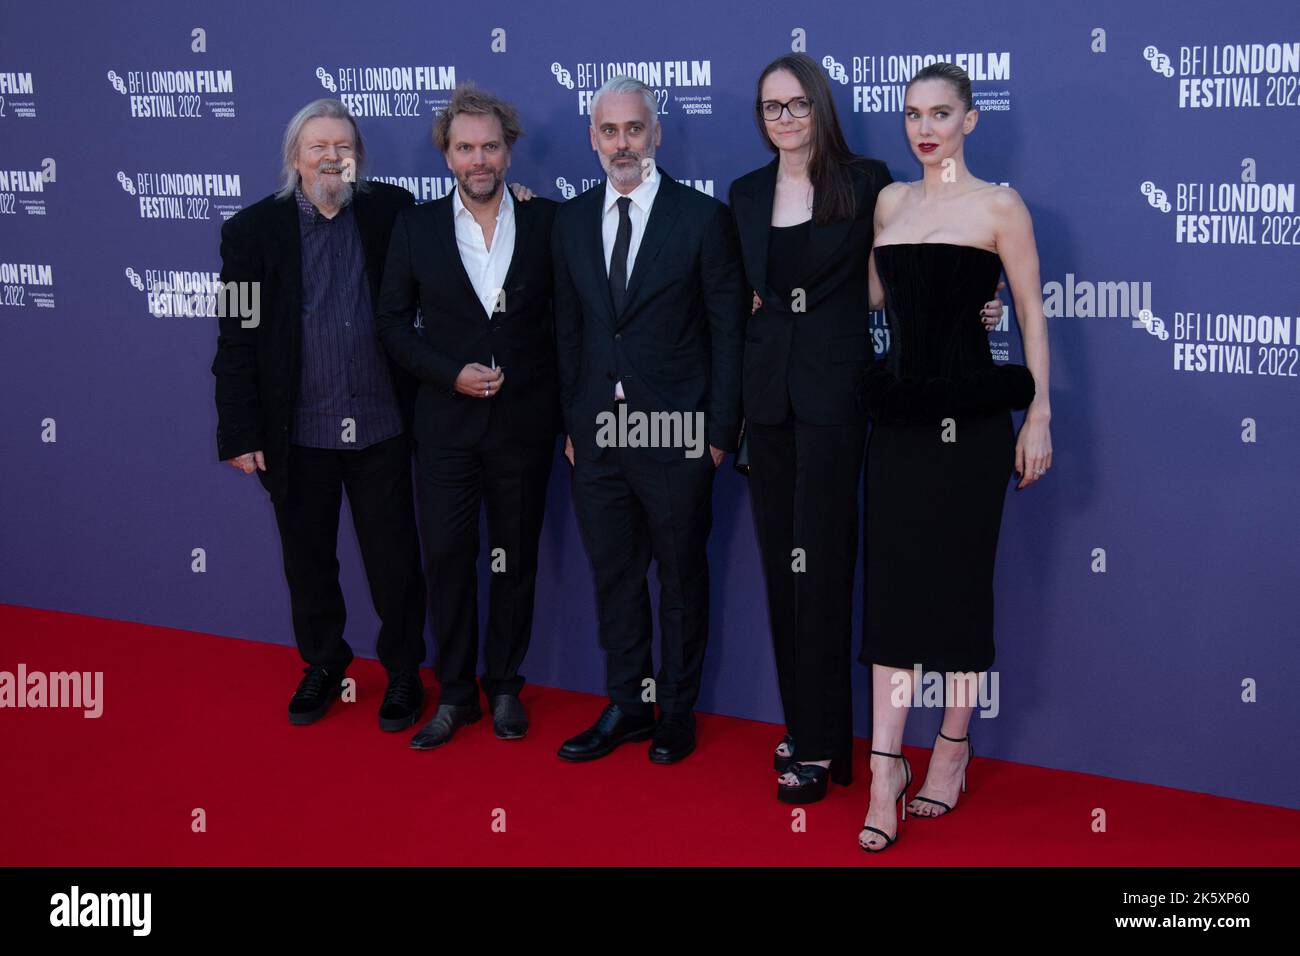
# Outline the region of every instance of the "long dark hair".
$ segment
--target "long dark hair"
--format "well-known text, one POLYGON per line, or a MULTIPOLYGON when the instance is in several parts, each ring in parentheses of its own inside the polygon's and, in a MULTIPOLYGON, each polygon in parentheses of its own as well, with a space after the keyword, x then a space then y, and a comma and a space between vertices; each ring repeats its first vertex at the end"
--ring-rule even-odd
POLYGON ((800 84, 812 105, 812 136, 808 167, 809 176, 814 189, 813 220, 818 225, 853 218, 856 206, 853 184, 848 167, 861 161, 848 147, 842 131, 828 79, 814 60, 805 53, 796 52, 780 56, 767 65, 758 77, 755 98, 755 117, 761 136, 770 150, 775 153, 779 151, 768 135, 762 115, 762 83, 772 73, 781 69, 791 73, 800 84))

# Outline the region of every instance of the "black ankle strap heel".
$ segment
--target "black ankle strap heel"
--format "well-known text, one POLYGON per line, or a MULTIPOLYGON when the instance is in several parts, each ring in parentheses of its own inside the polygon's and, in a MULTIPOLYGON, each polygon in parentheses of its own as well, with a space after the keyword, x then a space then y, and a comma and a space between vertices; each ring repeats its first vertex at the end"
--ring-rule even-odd
POLYGON ((875 853, 882 852, 894 844, 901 834, 901 824, 907 817, 905 804, 903 800, 912 781, 912 774, 910 768, 910 764, 902 753, 896 754, 872 750, 871 754, 903 760, 906 777, 905 782, 894 802, 900 807, 900 819, 894 838, 878 828, 864 824, 863 829, 859 836, 859 847, 866 852, 875 853), (863 840, 862 834, 869 831, 877 834, 885 840, 884 845, 877 847, 868 846, 863 840))
MULTIPOLYGON (((938 736, 951 742, 967 742, 968 746, 967 751, 968 752, 966 766, 962 769, 961 792, 965 793, 967 789, 967 771, 974 754, 973 745, 970 740, 969 734, 961 738, 953 738, 948 736, 940 731, 938 736)), ((951 806, 941 801, 917 795, 914 800, 931 804, 943 808, 944 813, 914 814, 914 817, 922 819, 929 817, 939 817, 951 812, 955 809, 955 805, 951 806)))

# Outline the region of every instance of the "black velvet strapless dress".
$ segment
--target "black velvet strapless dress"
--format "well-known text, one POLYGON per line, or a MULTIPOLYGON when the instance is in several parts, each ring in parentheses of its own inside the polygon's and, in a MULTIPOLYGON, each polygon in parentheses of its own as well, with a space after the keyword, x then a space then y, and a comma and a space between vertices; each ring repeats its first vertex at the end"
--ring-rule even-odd
POLYGON ((908 243, 875 247, 876 267, 883 286, 890 339, 889 353, 865 372, 860 393, 863 410, 873 419, 866 464, 865 621, 861 662, 928 671, 984 671, 993 664, 993 575, 1003 503, 1013 469, 1015 439, 1010 409, 1027 407, 1035 391, 1032 376, 1023 365, 996 365, 991 358, 987 334, 977 318, 984 303, 993 297, 1002 267, 998 254, 977 247, 940 243, 908 243))

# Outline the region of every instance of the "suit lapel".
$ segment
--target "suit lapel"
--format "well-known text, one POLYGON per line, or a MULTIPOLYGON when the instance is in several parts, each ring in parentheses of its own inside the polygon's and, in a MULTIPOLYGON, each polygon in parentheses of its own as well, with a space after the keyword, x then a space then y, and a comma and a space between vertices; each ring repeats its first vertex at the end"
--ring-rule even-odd
POLYGON ((368 280, 373 300, 378 296, 380 278, 382 274, 383 262, 378 257, 385 254, 378 251, 374 228, 376 211, 369 200, 369 196, 365 192, 356 191, 352 200, 353 214, 356 218, 358 233, 362 244, 368 280))
MULTIPOLYGON (((823 226, 812 225, 810 244, 804 261, 803 278, 809 286, 815 285, 824 267, 836 254, 848 236, 855 223, 855 219, 852 217, 823 226)), ((864 175, 851 168, 850 173, 855 195, 854 209, 860 207, 863 193, 866 187, 864 175)))
POLYGON ((301 327, 302 296, 302 250, 298 208, 295 196, 291 195, 280 201, 277 223, 283 265, 284 287, 288 294, 289 318, 295 331, 301 327))
POLYGON ((581 240, 585 248, 582 251, 592 273, 596 287, 596 297, 602 306, 602 311, 611 326, 615 325, 616 319, 612 295, 610 291, 603 242, 603 227, 605 184, 603 183, 588 190, 583 196, 590 196, 591 210, 587 211, 588 220, 581 232, 581 240))
POLYGON ((636 303, 637 293, 677 220, 680 210, 681 190, 688 188, 680 185, 660 169, 660 181, 651 210, 629 279, 623 313, 618 318, 618 324, 622 324, 631 313, 636 303))
POLYGON ((483 306, 462 261, 455 230, 453 197, 449 194, 433 202, 435 229, 444 247, 447 260, 451 262, 454 273, 458 276, 470 300, 482 310, 483 306))
POLYGON ((769 165, 763 168, 763 175, 759 177, 752 190, 743 193, 744 201, 737 202, 734 208, 738 229, 742 238, 742 249, 747 273, 754 285, 754 290, 765 300, 770 296, 766 284, 770 231, 778 160, 774 159, 769 165))
POLYGON ((529 203, 514 201, 513 206, 513 212, 515 227, 515 238, 510 262, 502 286, 508 287, 516 275, 518 269, 526 257, 526 252, 534 220, 533 212, 529 207, 529 203))

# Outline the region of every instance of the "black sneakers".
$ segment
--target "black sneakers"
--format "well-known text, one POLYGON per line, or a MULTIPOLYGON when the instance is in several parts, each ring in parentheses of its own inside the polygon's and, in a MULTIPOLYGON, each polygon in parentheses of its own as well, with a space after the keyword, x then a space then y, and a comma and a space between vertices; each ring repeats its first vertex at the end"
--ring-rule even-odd
POLYGON ((379 711, 379 725, 381 730, 391 732, 401 731, 415 724, 421 713, 424 701, 424 688, 417 671, 411 670, 403 670, 391 673, 384 699, 379 711))
POLYGON ((304 668, 304 675, 289 704, 288 713, 290 724, 305 725, 313 723, 324 716, 334 700, 341 695, 345 669, 328 668, 320 666, 309 666, 304 668))
MULTIPOLYGON (((288 710, 290 723, 296 725, 312 724, 325 716, 333 702, 341 695, 346 668, 309 666, 304 668, 304 676, 290 702, 288 710)), ((418 721, 424 702, 424 688, 417 670, 409 669, 390 673, 387 689, 379 711, 379 725, 381 730, 395 732, 409 728, 418 721)))

